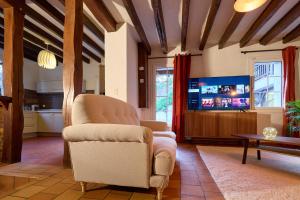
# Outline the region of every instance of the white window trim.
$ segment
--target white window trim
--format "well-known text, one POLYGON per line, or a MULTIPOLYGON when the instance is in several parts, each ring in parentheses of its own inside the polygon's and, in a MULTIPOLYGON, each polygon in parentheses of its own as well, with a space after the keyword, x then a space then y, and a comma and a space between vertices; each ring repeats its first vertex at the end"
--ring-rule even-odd
POLYGON ((157 120, 156 117, 156 96, 157 98, 156 93, 156 72, 158 69, 162 69, 169 68, 174 69, 173 66, 154 66, 152 70, 152 76, 153 74, 152 81, 153 88, 152 92, 154 105, 153 108, 153 112, 154 116, 153 116, 155 120, 157 120))
MULTIPOLYGON (((254 64, 257 62, 271 62, 278 61, 282 62, 282 92, 281 96, 282 100, 282 106, 280 107, 255 107, 255 106, 253 102, 253 110, 280 110, 284 109, 285 105, 284 107, 283 90, 283 80, 284 82, 283 73, 284 68, 283 65, 283 61, 282 57, 278 56, 272 56, 267 58, 265 57, 259 56, 255 56, 251 58, 248 58, 248 67, 250 76, 254 76, 254 64)), ((252 91, 253 100, 252 100, 254 103, 254 92, 252 91)), ((252 87, 254 88, 254 84, 252 87)))

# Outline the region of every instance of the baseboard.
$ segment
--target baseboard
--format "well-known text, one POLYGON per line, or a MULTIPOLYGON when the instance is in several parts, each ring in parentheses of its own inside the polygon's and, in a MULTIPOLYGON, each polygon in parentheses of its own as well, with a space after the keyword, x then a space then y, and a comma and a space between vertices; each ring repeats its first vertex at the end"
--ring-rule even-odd
MULTIPOLYGON (((185 142, 193 144, 206 145, 210 146, 208 145, 227 146, 243 146, 243 144, 241 140, 237 138, 219 138, 213 137, 215 138, 203 137, 193 137, 191 138, 185 138, 185 142)), ((252 143, 248 145, 251 146, 255 144, 253 143, 252 145, 252 143)))
POLYGON ((62 137, 62 133, 58 132, 38 132, 37 135, 39 137, 62 137))
POLYGON ((23 135, 23 139, 28 139, 32 138, 37 137, 37 133, 23 133, 22 137, 23 135))

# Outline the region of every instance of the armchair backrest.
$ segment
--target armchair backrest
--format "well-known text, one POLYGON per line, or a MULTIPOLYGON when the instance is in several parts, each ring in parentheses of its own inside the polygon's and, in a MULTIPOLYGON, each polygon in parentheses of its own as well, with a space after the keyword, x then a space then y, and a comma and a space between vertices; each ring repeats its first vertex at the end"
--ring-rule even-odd
POLYGON ((139 125, 139 121, 137 113, 134 107, 127 103, 117 99, 110 97, 101 95, 87 94, 81 94, 76 97, 73 104, 72 109, 72 124, 74 125, 78 124, 93 123, 99 123, 118 124, 139 125))

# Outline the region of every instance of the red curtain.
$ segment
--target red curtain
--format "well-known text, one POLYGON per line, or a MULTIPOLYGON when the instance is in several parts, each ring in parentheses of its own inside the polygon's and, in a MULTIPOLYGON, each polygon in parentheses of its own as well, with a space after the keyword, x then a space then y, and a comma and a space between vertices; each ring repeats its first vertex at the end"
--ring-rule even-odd
POLYGON ((172 129, 176 134, 176 141, 181 143, 184 139, 184 113, 187 108, 187 97, 188 83, 188 79, 190 74, 191 60, 191 55, 176 55, 174 59, 174 65, 173 86, 173 108, 172 125, 172 129))
MULTIPOLYGON (((296 47, 292 46, 291 46, 282 50, 282 54, 284 66, 283 75, 283 102, 284 104, 290 101, 295 101, 295 63, 296 51, 296 47)), ((283 120, 283 134, 286 135, 287 133, 287 129, 288 119, 284 113, 283 120)))

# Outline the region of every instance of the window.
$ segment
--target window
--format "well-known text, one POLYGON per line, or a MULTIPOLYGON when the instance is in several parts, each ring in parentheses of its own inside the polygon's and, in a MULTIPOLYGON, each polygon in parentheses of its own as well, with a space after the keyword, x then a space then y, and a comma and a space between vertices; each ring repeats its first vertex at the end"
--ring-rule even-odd
POLYGON ((156 120, 163 121, 167 122, 170 127, 172 123, 172 113, 173 107, 172 109, 173 99, 173 69, 171 68, 160 68, 156 70, 156 120))
POLYGON ((256 108, 265 107, 282 107, 282 69, 282 62, 280 61, 273 61, 269 62, 256 62, 254 65, 254 74, 255 78, 254 85, 254 92, 255 106, 256 108))

